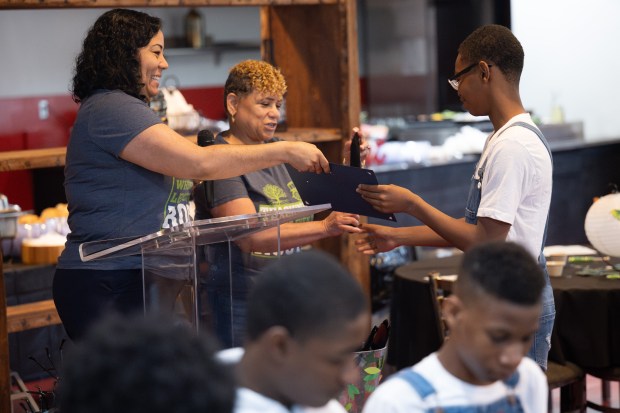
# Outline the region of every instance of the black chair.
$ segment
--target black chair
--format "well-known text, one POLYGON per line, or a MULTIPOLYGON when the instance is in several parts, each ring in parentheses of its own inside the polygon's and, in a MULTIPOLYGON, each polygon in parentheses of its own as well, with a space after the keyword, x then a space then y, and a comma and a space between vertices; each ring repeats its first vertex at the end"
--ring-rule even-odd
POLYGON ((588 407, 597 411, 609 413, 620 413, 620 406, 616 407, 611 406, 610 388, 612 382, 617 383, 620 391, 620 368, 608 368, 604 369, 587 369, 586 373, 601 380, 601 405, 588 400, 587 405, 588 407))
POLYGON ((444 298, 452 293, 454 284, 454 279, 443 277, 438 272, 433 272, 428 275, 429 288, 433 305, 433 310, 436 321, 437 331, 441 343, 448 337, 449 333, 448 329, 442 314, 442 306, 444 298))
POLYGON ((551 391, 560 388, 560 413, 578 412, 583 413, 586 411, 586 383, 584 371, 578 366, 570 362, 560 363, 549 360, 548 362, 546 374, 549 390, 549 412, 552 412, 552 402, 551 391))

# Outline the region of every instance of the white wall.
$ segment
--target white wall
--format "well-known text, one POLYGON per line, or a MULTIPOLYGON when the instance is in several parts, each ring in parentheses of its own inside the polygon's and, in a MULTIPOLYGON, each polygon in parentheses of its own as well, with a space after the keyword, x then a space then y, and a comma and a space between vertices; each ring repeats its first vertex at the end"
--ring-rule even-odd
MULTIPOLYGON (((549 117, 554 98, 563 107, 567 121, 584 121, 586 139, 597 140, 620 137, 620 118, 616 101, 620 87, 620 51, 617 46, 620 30, 617 20, 620 15, 620 0, 512 0, 513 30, 524 46, 526 57, 525 69, 522 80, 522 95, 525 106, 544 119, 549 117)), ((0 10, 0 53, 3 62, 0 71, 0 97, 20 97, 67 93, 72 72, 73 63, 87 29, 104 10, 100 9, 64 9, 60 10, 0 10)), ((228 68, 244 58, 259 58, 258 53, 224 53, 219 65, 215 64, 211 54, 189 57, 170 57, 169 75, 177 75, 183 87, 221 85, 225 80, 228 68)), ((244 40, 259 41, 260 25, 258 9, 249 7, 199 8, 205 20, 206 32, 213 35, 215 41, 244 40)), ((167 36, 181 34, 185 8, 154 8, 145 10, 164 18, 164 31, 167 36)))
MULTIPOLYGON (((105 10, 101 9, 65 9, 59 10, 16 10, 0 11, 0 53, 3 62, 0 71, 0 98, 68 94, 75 57, 79 53, 83 39, 89 27, 105 10)), ((248 58, 260 58, 259 52, 225 52, 217 65, 212 54, 169 57, 170 68, 163 75, 176 75, 183 87, 199 86, 223 85, 229 68, 239 61, 248 58)), ((204 19, 206 33, 212 35, 214 41, 260 41, 260 23, 258 7, 211 7, 199 9, 204 19)), ((160 17, 164 20, 164 34, 179 36, 183 33, 183 18, 188 9, 180 8, 153 8, 141 10, 160 17)))
POLYGON ((521 82, 521 93, 524 105, 543 118, 549 117, 554 100, 563 107, 566 121, 583 121, 586 139, 594 141, 620 137, 620 118, 618 102, 620 89, 620 50, 617 45, 620 38, 620 25, 618 21, 620 14, 620 1, 609 0, 511 0, 512 30, 524 46, 525 54, 525 67, 521 82))

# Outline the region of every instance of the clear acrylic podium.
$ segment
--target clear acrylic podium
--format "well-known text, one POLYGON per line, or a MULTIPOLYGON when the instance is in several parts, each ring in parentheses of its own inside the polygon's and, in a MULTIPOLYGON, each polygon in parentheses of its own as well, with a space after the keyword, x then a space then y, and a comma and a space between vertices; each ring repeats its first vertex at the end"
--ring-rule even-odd
POLYGON ((142 255, 142 264, 145 313, 158 313, 175 316, 185 321, 198 331, 202 329, 214 330, 214 311, 223 311, 229 319, 223 332, 218 328, 220 339, 229 345, 236 346, 232 330, 236 320, 232 307, 232 295, 236 288, 235 271, 239 271, 238 256, 234 256, 233 252, 240 241, 254 233, 271 229, 277 231, 277 248, 274 248, 276 259, 281 254, 279 224, 306 217, 331 208, 330 204, 320 205, 197 221, 191 222, 141 237, 105 240, 80 244, 80 255, 83 262, 132 255, 142 255), (222 300, 228 308, 221 309, 214 301, 228 294, 229 300, 222 300))

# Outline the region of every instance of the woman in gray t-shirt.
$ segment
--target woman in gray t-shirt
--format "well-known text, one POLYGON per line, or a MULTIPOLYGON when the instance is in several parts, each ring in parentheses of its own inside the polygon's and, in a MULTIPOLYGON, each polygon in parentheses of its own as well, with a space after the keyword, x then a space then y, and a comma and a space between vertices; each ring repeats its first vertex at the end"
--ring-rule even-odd
MULTIPOLYGON (((264 61, 245 60, 232 68, 225 85, 225 107, 230 127, 216 137, 216 146, 271 146, 281 141, 274 136, 280 116, 280 110, 286 88, 284 77, 277 68, 264 61)), ((220 260, 228 257, 228 245, 208 247, 206 257, 219 261, 221 265, 211 262, 209 274, 202 275, 214 316, 211 321, 225 346, 239 345, 243 332, 245 316, 245 300, 253 279, 265 265, 278 256, 278 228, 272 228, 244 238, 236 244, 231 252, 232 284, 228 279, 228 265, 222 265, 220 260), (230 310, 234 313, 232 327, 230 310)), ((305 206, 284 165, 278 165, 235 177, 211 182, 213 190, 208 199, 205 185, 198 185, 194 192, 197 220, 270 211, 305 206)), ((313 221, 311 217, 300 221, 281 224, 279 228, 279 246, 282 254, 292 254, 315 241, 330 237, 339 236, 345 232, 354 233, 360 232, 358 215, 332 211, 324 220, 313 221)), ((366 145, 362 143, 362 157, 367 153, 366 145)), ((208 314, 208 309, 204 309, 202 314, 208 314)))

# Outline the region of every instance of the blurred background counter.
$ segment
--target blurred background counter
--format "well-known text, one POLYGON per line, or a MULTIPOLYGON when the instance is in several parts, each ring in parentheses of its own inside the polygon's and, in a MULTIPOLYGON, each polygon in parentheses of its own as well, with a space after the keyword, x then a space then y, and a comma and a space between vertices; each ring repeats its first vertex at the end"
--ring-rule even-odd
MULTIPOLYGON (((466 137, 454 137, 466 128, 475 129, 470 125, 454 122, 443 121, 439 122, 421 122, 414 126, 410 124, 392 125, 384 136, 385 142, 375 138, 375 154, 386 156, 382 148, 395 142, 401 145, 399 150, 392 151, 405 160, 376 159, 369 167, 375 171, 380 183, 398 185, 411 189, 432 205, 451 216, 458 218, 463 216, 471 176, 488 132, 493 128, 488 122, 476 122, 475 132, 469 131, 466 137), (450 144, 450 139, 461 140, 450 144)), ((554 157, 553 190, 547 244, 582 244, 587 242, 583 225, 585 216, 594 198, 610 193, 610 183, 620 184, 620 139, 596 142, 588 142, 583 139, 583 124, 577 123, 542 125, 541 129, 548 140, 554 157)), ((370 218, 368 222, 396 226, 421 225, 418 220, 406 214, 397 214, 397 223, 370 218)))

